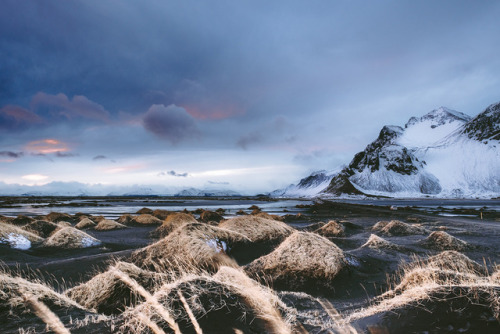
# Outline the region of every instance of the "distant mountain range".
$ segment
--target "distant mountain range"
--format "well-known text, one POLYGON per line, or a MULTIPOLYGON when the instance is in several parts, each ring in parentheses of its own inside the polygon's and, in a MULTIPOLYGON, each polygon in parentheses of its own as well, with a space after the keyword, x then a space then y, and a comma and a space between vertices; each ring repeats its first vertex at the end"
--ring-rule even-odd
POLYGON ((444 107, 434 110, 419 118, 411 117, 404 127, 396 126, 384 126, 377 139, 367 146, 364 151, 357 153, 349 164, 333 171, 318 171, 299 181, 299 183, 271 193, 274 197, 296 197, 372 195, 376 196, 403 197, 471 198, 475 197, 491 198, 500 196, 500 102, 492 105, 472 119, 467 115, 444 107))
POLYGON ((166 196, 189 197, 221 197, 242 196, 233 190, 209 189, 199 189, 195 188, 181 189, 155 185, 151 186, 133 185, 125 186, 96 184, 92 185, 76 182, 52 182, 42 185, 37 185, 33 186, 14 184, 7 184, 0 181, 0 196, 166 196))

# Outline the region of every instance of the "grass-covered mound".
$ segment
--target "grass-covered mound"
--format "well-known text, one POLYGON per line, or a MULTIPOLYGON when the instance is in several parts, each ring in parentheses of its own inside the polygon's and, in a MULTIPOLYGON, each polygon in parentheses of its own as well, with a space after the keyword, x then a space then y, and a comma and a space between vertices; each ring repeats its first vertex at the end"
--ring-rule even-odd
POLYGON ((374 234, 371 234, 369 238, 366 242, 366 243, 361 246, 363 248, 369 248, 379 250, 397 250, 401 249, 401 246, 397 245, 378 236, 374 234))
POLYGON ((267 242, 274 243, 279 243, 294 232, 294 229, 283 222, 251 215, 244 215, 246 216, 241 216, 222 221, 219 225, 219 227, 238 232, 248 237, 252 242, 259 243, 267 242))
POLYGON ((114 220, 104 219, 105 220, 101 220, 94 228, 95 230, 100 231, 108 231, 113 230, 122 229, 126 228, 126 226, 115 221, 114 220))
POLYGON ((423 227, 416 225, 409 224, 396 220, 390 221, 381 221, 374 225, 372 229, 373 232, 380 233, 384 235, 391 236, 406 236, 411 235, 426 234, 427 232, 423 227))
POLYGON ((435 250, 445 250, 464 251, 468 249, 473 248, 468 243, 453 236, 443 231, 433 231, 427 238, 421 242, 421 245, 427 248, 435 250))
POLYGON ((208 210, 204 210, 200 215, 200 221, 207 223, 211 222, 215 222, 218 223, 224 219, 223 216, 216 212, 215 212, 208 210))
POLYGON ((124 273, 134 280, 147 291, 151 293, 165 281, 167 277, 166 275, 141 269, 131 263, 122 262, 118 262, 108 268, 108 270, 95 276, 87 282, 79 285, 70 289, 65 292, 66 296, 88 309, 109 315, 122 313, 127 306, 135 305, 138 301, 143 300, 132 288, 121 280, 116 274, 117 271, 124 273))
POLYGON ((59 226, 55 223, 44 220, 36 220, 22 227, 22 229, 35 234, 43 238, 46 238, 50 236, 59 226))
POLYGON ((331 220, 326 224, 315 231, 317 233, 323 236, 328 237, 340 237, 345 235, 345 230, 344 226, 337 221, 333 220, 331 220))
POLYGON ((14 218, 9 221, 12 224, 22 226, 30 223, 34 221, 36 219, 22 215, 18 215, 18 216, 14 218))
POLYGON ((75 228, 71 227, 66 227, 57 231, 48 238, 43 242, 43 246, 47 247, 69 249, 93 247, 97 246, 101 244, 101 242, 88 234, 75 228))
POLYGON ((293 290, 303 289, 308 290, 314 290, 321 288, 332 290, 332 283, 336 276, 346 265, 346 261, 343 251, 333 243, 327 239, 314 233, 304 232, 295 232, 290 236, 271 253, 257 259, 245 267, 245 271, 252 277, 268 282, 278 289, 293 290))
POLYGON ((283 319, 278 309, 280 301, 271 291, 250 279, 242 272, 233 268, 221 267, 218 273, 212 276, 206 274, 185 276, 170 284, 165 285, 145 302, 132 309, 128 310, 124 315, 125 321, 120 329, 120 333, 159 333, 159 330, 169 333, 174 331, 178 333, 267 333, 286 334, 291 333, 291 328, 283 319))
POLYGON ((142 225, 161 225, 163 221, 154 216, 150 214, 142 214, 134 218, 135 223, 142 225))
POLYGON ((12 225, 8 223, 0 222, 0 244, 8 244, 12 248, 20 249, 25 250, 30 249, 33 243, 39 243, 43 241, 43 238, 31 232, 24 230, 17 226, 12 225))
POLYGON ((73 217, 68 214, 64 213, 56 212, 52 212, 48 214, 45 217, 46 220, 56 223, 62 221, 74 222, 73 221, 73 217))
POLYGON ((500 285, 490 277, 478 276, 468 260, 449 253, 428 261, 422 261, 406 266, 402 271, 394 288, 381 296, 376 298, 372 305, 365 309, 359 310, 350 315, 348 320, 367 328, 371 326, 381 328, 390 333, 430 332, 435 333, 441 332, 460 333, 495 333, 500 331, 500 285), (464 268, 463 273, 452 268, 464 268), (443 259, 447 259, 453 263, 444 263, 443 259))
POLYGON ((166 236, 172 232, 179 227, 186 224, 191 223, 197 223, 196 219, 190 214, 181 212, 179 213, 175 213, 168 216, 162 224, 162 225, 152 232, 152 236, 156 238, 162 238, 166 236))
POLYGON ((79 229, 83 229, 94 228, 97 224, 89 218, 87 217, 83 217, 75 226, 75 228, 79 229))
POLYGON ((54 291, 49 287, 39 282, 30 282, 23 278, 10 275, 6 273, 0 272, 0 320, 1 332, 22 332, 17 328, 30 328, 37 333, 44 333, 47 326, 52 331, 59 333, 64 333, 65 327, 69 326, 74 318, 79 317, 83 318, 89 313, 79 305, 67 297, 54 291))
POLYGON ((243 235, 239 233, 221 228, 215 227, 202 223, 190 223, 179 227, 167 236, 155 243, 133 253, 130 260, 138 266, 144 268, 161 272, 172 270, 181 270, 188 267, 207 270, 212 272, 217 270, 221 265, 233 266, 237 266, 235 262, 227 255, 233 255, 238 249, 247 247, 251 241, 243 235))
POLYGON ((449 270, 456 271, 462 273, 469 273, 478 275, 483 276, 487 274, 487 271, 484 265, 482 265, 472 260, 465 255, 456 251, 444 251, 436 255, 432 256, 422 262, 428 267, 439 268, 445 270, 449 270))

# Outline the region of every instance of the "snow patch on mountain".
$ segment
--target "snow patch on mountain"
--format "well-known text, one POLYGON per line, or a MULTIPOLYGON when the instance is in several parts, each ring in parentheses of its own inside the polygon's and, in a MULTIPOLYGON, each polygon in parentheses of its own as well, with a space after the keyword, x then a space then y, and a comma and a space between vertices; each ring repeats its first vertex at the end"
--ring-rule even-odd
POLYGON ((313 197, 325 189, 330 183, 334 175, 335 175, 341 170, 339 169, 332 171, 327 171, 323 170, 314 172, 306 178, 301 179, 297 185, 293 184, 290 185, 285 188, 276 190, 270 193, 270 196, 275 197, 283 197, 300 198, 304 197, 306 198, 313 197))

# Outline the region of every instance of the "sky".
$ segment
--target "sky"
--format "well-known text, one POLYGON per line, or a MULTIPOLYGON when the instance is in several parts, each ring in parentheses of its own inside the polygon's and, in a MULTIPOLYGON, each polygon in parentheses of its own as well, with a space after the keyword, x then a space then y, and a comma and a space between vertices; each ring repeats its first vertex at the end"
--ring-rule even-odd
POLYGON ((0 12, 0 188, 14 185, 75 184, 109 187, 149 186, 171 188, 231 189, 246 194, 268 192, 295 182, 315 170, 338 168, 377 137, 384 124, 404 125, 411 116, 420 116, 443 105, 474 117, 490 104, 500 101, 500 1, 346 1, 221 1, 43 0, 3 0, 0 12))

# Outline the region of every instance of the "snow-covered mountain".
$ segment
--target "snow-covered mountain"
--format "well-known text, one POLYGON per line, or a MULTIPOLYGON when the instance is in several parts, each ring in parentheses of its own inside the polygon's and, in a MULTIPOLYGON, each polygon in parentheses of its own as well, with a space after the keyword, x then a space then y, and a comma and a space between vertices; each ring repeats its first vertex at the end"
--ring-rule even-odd
POLYGON ((334 173, 315 173, 300 181, 297 186, 292 185, 280 191, 272 192, 273 196, 296 197, 358 195, 372 195, 396 197, 418 197, 427 196, 448 198, 453 197, 500 197, 500 103, 492 105, 473 119, 465 114, 442 107, 432 111, 419 118, 413 117, 407 122, 404 128, 397 126, 384 126, 376 140, 367 146, 365 150, 355 155, 349 165, 334 173), (314 189, 307 184, 315 184, 314 189))
POLYGON ((56 181, 41 185, 32 185, 34 186, 15 184, 7 184, 0 181, 0 196, 200 196, 204 197, 215 196, 241 196, 240 194, 230 190, 206 189, 200 189, 190 188, 186 189, 157 185, 115 185, 93 184, 87 184, 76 182, 62 182, 56 181))
POLYGON ((227 197, 240 196, 242 195, 234 191, 228 190, 206 189, 188 188, 177 193, 173 196, 180 197, 227 197))

